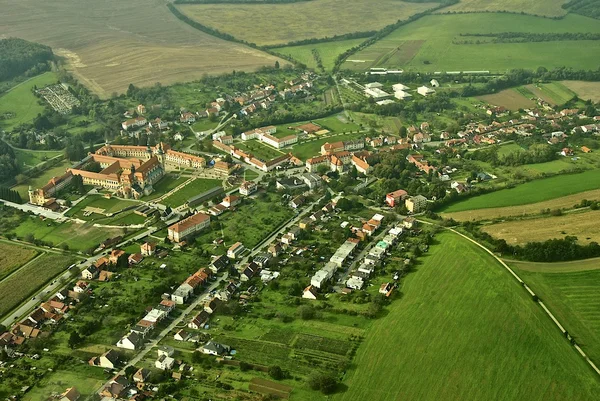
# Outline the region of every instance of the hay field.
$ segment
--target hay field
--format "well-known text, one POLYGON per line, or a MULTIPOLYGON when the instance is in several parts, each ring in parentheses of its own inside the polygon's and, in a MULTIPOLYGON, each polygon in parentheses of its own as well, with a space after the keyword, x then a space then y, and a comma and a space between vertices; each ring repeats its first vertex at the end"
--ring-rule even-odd
POLYGON ((568 2, 568 0, 496 0, 492 1, 488 0, 460 0, 459 3, 439 11, 439 13, 452 12, 486 12, 505 11, 517 13, 523 12, 527 14, 531 14, 549 17, 554 17, 566 15, 567 10, 560 8, 563 4, 568 2))
POLYGON ((503 222, 484 226, 482 230, 496 238, 504 239, 508 243, 512 245, 523 244, 530 242, 542 242, 551 239, 558 239, 563 238, 568 235, 577 237, 579 243, 586 244, 593 242, 600 242, 600 211, 588 211, 590 212, 570 213, 562 216, 544 217, 533 219, 527 219, 503 222))
POLYGON ((415 3, 392 0, 367 1, 363 0, 311 0, 313 1, 285 4, 225 4, 181 5, 177 6, 183 13, 205 25, 230 34, 237 38, 261 45, 287 44, 292 41, 314 38, 322 38, 354 32, 378 30, 399 20, 403 20, 417 13, 436 7, 439 3, 415 3))
POLYGON ((595 102, 600 102, 600 82, 573 81, 561 81, 560 83, 577 94, 580 99, 587 100, 591 100, 595 102))
POLYGON ((476 98, 492 105, 505 107, 510 110, 515 111, 526 108, 533 107, 537 104, 534 101, 524 96, 519 92, 513 88, 507 89, 494 94, 485 95, 476 97, 476 98))
POLYGON ((4 279, 16 269, 29 261, 37 255, 37 252, 33 249, 6 242, 0 242, 0 280, 4 279))
POLYGON ((344 381, 348 388, 332 397, 333 401, 446 400, 539 400, 593 400, 595 392, 600 391, 600 382, 551 321, 506 270, 478 247, 455 234, 445 232, 436 236, 437 245, 432 246, 420 265, 402 283, 402 297, 393 301, 385 317, 375 320, 367 331, 344 381))
POLYGON ((167 8, 165 0, 130 0, 126 2, 114 0, 97 1, 91 0, 57 0, 53 1, 27 0, 18 1, 0 0, 0 37, 18 37, 50 45, 55 53, 65 58, 69 70, 88 87, 101 96, 106 97, 115 92, 124 92, 130 83, 141 86, 148 86, 158 82, 165 84, 201 78, 203 74, 212 74, 242 70, 250 71, 264 65, 273 65, 277 58, 248 47, 225 41, 203 33, 178 20, 167 8))
POLYGON ((523 279, 565 326, 566 330, 573 336, 587 354, 596 364, 600 364, 600 269, 600 260, 596 258, 573 262, 553 263, 507 262, 511 267, 515 268, 523 279), (564 271, 564 265, 574 265, 570 271, 564 271), (583 267, 590 266, 587 270, 577 269, 577 265, 583 267), (556 270, 563 270, 561 273, 556 270))
POLYGON ((457 221, 469 221, 490 220, 503 217, 518 216, 537 214, 544 209, 556 209, 571 208, 585 199, 591 200, 596 199, 600 199, 600 189, 580 193, 541 202, 532 203, 525 205, 502 207, 479 209, 447 213, 442 213, 443 218, 451 218, 457 221))
POLYGON ((572 99, 576 94, 572 91, 560 83, 556 82, 550 82, 552 83, 532 84, 528 85, 525 87, 537 97, 542 99, 551 105, 561 105, 572 99))
POLYGON ((362 70, 373 67, 400 68, 411 71, 481 71, 502 72, 517 68, 534 69, 543 66, 549 69, 562 66, 578 69, 597 69, 600 50, 600 41, 585 40, 581 41, 464 44, 464 40, 476 40, 476 37, 460 36, 460 34, 514 32, 548 33, 579 32, 600 33, 600 25, 596 19, 570 14, 559 20, 523 15, 492 13, 475 13, 476 14, 429 15, 397 29, 389 35, 350 57, 348 62, 343 64, 343 68, 362 70), (398 47, 400 47, 398 55, 392 54, 398 47), (419 42, 420 46, 416 52, 414 48, 419 42))

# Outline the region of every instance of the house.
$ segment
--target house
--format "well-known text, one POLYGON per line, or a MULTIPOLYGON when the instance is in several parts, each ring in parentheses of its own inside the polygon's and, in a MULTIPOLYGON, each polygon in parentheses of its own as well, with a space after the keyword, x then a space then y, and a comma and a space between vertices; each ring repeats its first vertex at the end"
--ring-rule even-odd
POLYGON ((435 93, 435 90, 432 89, 426 86, 422 86, 417 89, 417 91, 418 93, 423 96, 427 96, 435 93))
POLYGON ((130 386, 128 379, 122 375, 118 375, 109 381, 109 382, 102 390, 100 394, 101 397, 105 397, 109 399, 120 399, 127 398, 127 394, 130 386))
POLYGON ((142 256, 151 256, 155 254, 156 250, 156 244, 150 242, 146 242, 140 246, 140 252, 142 256))
POLYGON ((560 153, 561 155, 566 157, 567 156, 572 156, 574 153, 572 149, 567 147, 566 147, 562 149, 560 153))
POLYGON ((137 113, 141 115, 145 114, 146 112, 146 108, 143 104, 139 104, 136 109, 137 113))
POLYGON ((115 249, 110 253, 109 258, 109 263, 115 265, 119 264, 119 263, 126 255, 125 251, 119 249, 115 249))
POLYGON ((398 205, 402 201, 403 201, 408 197, 408 193, 404 190, 400 189, 393 192, 387 194, 386 197, 385 201, 390 207, 394 207, 398 205))
POLYGON ((310 228, 310 224, 311 225, 313 220, 310 218, 303 218, 299 223, 299 227, 302 229, 306 229, 310 228))
POLYGON ((140 368, 133 376, 133 381, 136 383, 145 383, 148 379, 151 373, 152 372, 148 369, 144 368, 140 368))
POLYGON ((427 206, 427 200, 424 196, 420 195, 416 195, 405 200, 405 205, 409 212, 414 213, 418 213, 423 211, 426 210, 427 206))
POLYGON ((438 87, 440 86, 439 82, 435 79, 433 79, 430 81, 430 85, 433 87, 438 87))
POLYGON ((85 279, 90 280, 94 279, 98 277, 99 271, 95 266, 89 266, 89 267, 83 270, 81 274, 82 278, 85 279))
POLYGON ((346 287, 351 289, 360 290, 364 285, 364 281, 362 278, 353 276, 346 281, 346 287))
POLYGON ((98 281, 104 282, 108 282, 114 274, 113 272, 106 270, 101 270, 99 273, 98 277, 98 281))
POLYGON ((384 295, 388 296, 387 294, 391 292, 393 287, 391 283, 387 282, 389 283, 385 283, 381 284, 379 291, 379 293, 384 295))
POLYGON ((581 146, 581 151, 585 153, 591 153, 592 151, 591 149, 586 146, 581 146))
POLYGON ((230 260, 224 255, 214 256, 209 267, 210 269, 213 273, 217 273, 220 271, 228 268, 230 264, 230 260))
POLYGON ((137 333, 143 337, 145 337, 154 327, 156 323, 157 322, 154 322, 142 319, 143 320, 138 321, 135 326, 131 329, 131 331, 137 333))
POLYGON ((138 264, 143 260, 143 255, 140 253, 134 253, 136 254, 132 254, 128 257, 128 261, 129 265, 133 265, 138 264))
POLYGON ((180 122, 185 123, 192 123, 196 121, 196 115, 190 112, 185 112, 180 115, 180 122))
POLYGON ((169 346, 163 345, 158 348, 157 353, 159 357, 163 355, 168 356, 173 356, 174 352, 175 352, 174 348, 169 346))
POLYGON ((253 262, 260 267, 263 268, 267 267, 271 259, 271 255, 267 253, 261 253, 254 257, 253 262))
POLYGON ((112 369, 116 368, 119 362, 119 357, 116 351, 110 350, 103 354, 99 357, 95 357, 90 360, 90 365, 94 366, 98 366, 104 368, 112 369))
POLYGON ((229 346, 221 344, 211 341, 209 341, 200 349, 202 353, 209 355, 213 355, 217 356, 222 355, 231 351, 231 349, 229 346))
POLYGON ((240 274, 240 280, 243 282, 248 281, 253 278, 256 274, 260 272, 261 268, 256 263, 252 262, 250 262, 243 270, 240 274))
POLYGON ((186 341, 190 338, 190 334, 183 329, 181 329, 174 335, 174 339, 178 341, 186 341))
POLYGON ((80 394, 75 387, 72 387, 68 388, 59 396, 58 401, 78 401, 80 397, 80 394))
POLYGON ((284 190, 295 190, 300 189, 305 187, 306 185, 304 181, 296 177, 281 177, 276 179, 276 188, 284 190))
POLYGON ((203 310, 191 319, 192 320, 188 323, 188 327, 192 329, 199 329, 203 328, 208 321, 210 317, 210 315, 207 311, 203 310))
POLYGON ((211 300, 207 302, 204 306, 204 311, 205 311, 210 314, 214 313, 220 305, 221 304, 221 300, 217 298, 212 298, 211 300))
POLYGON ((237 242, 228 249, 227 253, 227 257, 234 259, 238 258, 244 252, 246 248, 244 246, 241 242, 237 242))
POLYGON ((322 183, 322 180, 320 176, 316 174, 312 173, 304 173, 301 178, 304 182, 309 188, 310 189, 314 189, 320 187, 322 183))
POLYGON ((248 196, 257 191, 258 187, 258 184, 252 181, 243 181, 239 189, 240 194, 243 195, 248 196))
POLYGON ((268 253, 270 253, 273 257, 277 257, 283 250, 282 246, 278 243, 277 243, 270 245, 268 249, 268 253))
POLYGON ((226 197, 225 197, 222 202, 221 204, 227 208, 231 208, 236 206, 241 203, 241 201, 240 197, 234 195, 230 195, 226 197))
POLYGON ((175 360, 169 356, 163 355, 161 355, 155 362, 155 368, 162 370, 169 370, 173 367, 175 360))
POLYGON ((318 296, 318 293, 315 287, 311 285, 310 285, 304 289, 303 293, 302 298, 307 299, 316 300, 318 296))
POLYGON ((299 208, 301 206, 305 203, 306 199, 304 196, 300 195, 292 199, 291 203, 290 201, 290 206, 295 209, 299 208))
POLYGON ((185 238, 196 233, 201 231, 210 225, 210 216, 206 214, 200 213, 196 213, 196 214, 186 218, 174 224, 168 228, 168 237, 171 241, 176 242, 181 242, 185 238))
POLYGON ((139 348, 143 343, 143 339, 141 335, 136 332, 132 331, 117 342, 117 347, 131 350, 135 350, 139 348))
POLYGON ((416 227, 417 223, 416 219, 412 217, 408 217, 404 219, 403 219, 402 223, 404 227, 408 229, 413 229, 411 228, 416 227))

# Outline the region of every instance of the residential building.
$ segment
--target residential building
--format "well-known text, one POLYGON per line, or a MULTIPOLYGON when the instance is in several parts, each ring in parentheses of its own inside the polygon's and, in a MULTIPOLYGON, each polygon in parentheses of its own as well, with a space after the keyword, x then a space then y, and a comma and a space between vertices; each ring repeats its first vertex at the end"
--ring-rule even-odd
POLYGON ((257 183, 253 181, 243 181, 241 185, 240 186, 239 191, 241 195, 249 196, 250 195, 257 191, 258 187, 257 183))
POLYGON ((403 201, 408 197, 408 193, 404 190, 400 189, 393 192, 387 194, 385 200, 387 204, 391 207, 395 207, 403 201))
POLYGON ((220 344, 213 341, 209 341, 201 348, 201 352, 208 355, 213 355, 217 356, 225 354, 227 354, 231 351, 231 347, 230 347, 226 345, 220 344))
POLYGON ((241 242, 237 242, 228 249, 227 254, 228 257, 234 259, 238 258, 244 252, 246 248, 244 246, 241 242))
POLYGON ((416 195, 407 199, 406 198, 405 205, 409 212, 414 213, 418 213, 423 211, 426 210, 427 206, 427 200, 424 196, 420 195, 416 195))
POLYGON ((303 293, 302 298, 307 299, 316 300, 318 296, 318 293, 315 287, 311 285, 310 285, 304 289, 303 293))
POLYGON ((168 237, 171 241, 176 242, 181 242, 185 238, 196 233, 201 231, 206 228, 210 225, 210 216, 202 213, 196 213, 196 214, 186 218, 174 224, 168 228, 168 237))
POLYGON ((417 91, 420 95, 425 96, 431 95, 435 93, 435 90, 426 86, 422 86, 418 88, 417 91))
POLYGON ((140 246, 140 253, 144 256, 152 256, 155 254, 156 250, 156 245, 150 242, 146 242, 140 246))

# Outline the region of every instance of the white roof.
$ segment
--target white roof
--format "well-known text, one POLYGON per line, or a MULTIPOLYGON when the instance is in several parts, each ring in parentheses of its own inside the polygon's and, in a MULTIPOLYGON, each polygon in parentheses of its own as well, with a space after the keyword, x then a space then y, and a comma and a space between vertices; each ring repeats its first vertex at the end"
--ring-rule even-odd
POLYGON ((380 214, 377 214, 373 215, 372 219, 378 221, 382 221, 384 218, 384 216, 380 214))

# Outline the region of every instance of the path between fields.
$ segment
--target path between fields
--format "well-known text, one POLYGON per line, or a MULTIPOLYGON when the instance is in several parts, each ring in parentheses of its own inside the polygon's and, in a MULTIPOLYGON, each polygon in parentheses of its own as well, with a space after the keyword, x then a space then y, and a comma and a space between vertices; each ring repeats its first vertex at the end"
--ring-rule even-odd
POLYGON ((540 273, 568 273, 600 270, 600 257, 587 259, 562 262, 555 262, 551 263, 545 262, 525 262, 517 260, 508 259, 504 259, 504 261, 512 264, 516 264, 519 270, 540 273))
MULTIPOLYGON (((445 227, 426 221, 418 219, 420 223, 439 227, 452 232, 466 239, 480 248, 489 254, 505 268, 526 290, 532 297, 537 297, 535 293, 531 289, 505 262, 493 253, 493 252, 483 245, 469 237, 449 227, 445 227)), ((550 311, 542 301, 538 299, 537 302, 560 330, 564 335, 568 334, 564 327, 550 311)), ((595 372, 600 376, 600 369, 595 364, 575 342, 574 347, 595 372)))

